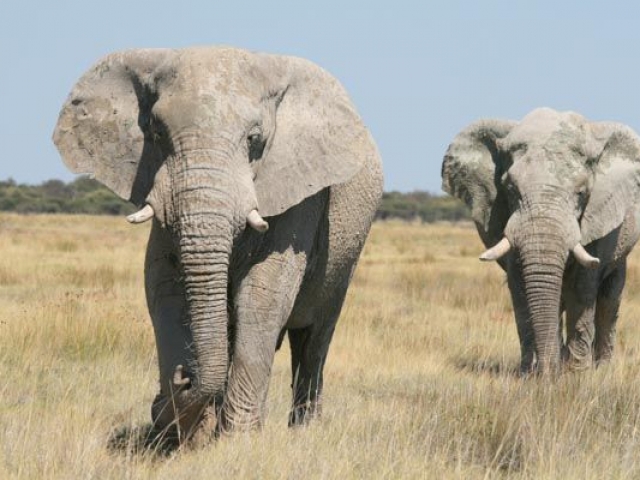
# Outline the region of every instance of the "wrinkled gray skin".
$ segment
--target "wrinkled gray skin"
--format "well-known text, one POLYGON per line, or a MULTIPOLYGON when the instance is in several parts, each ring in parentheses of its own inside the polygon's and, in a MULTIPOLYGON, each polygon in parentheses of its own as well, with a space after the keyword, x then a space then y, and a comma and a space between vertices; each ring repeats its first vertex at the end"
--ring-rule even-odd
POLYGON ((140 206, 151 205, 154 215, 145 264, 147 300, 155 331, 160 375, 160 392, 152 406, 152 417, 160 428, 177 425, 181 440, 216 426, 218 432, 257 426, 262 423, 273 356, 287 330, 292 351, 293 405, 289 424, 298 424, 319 411, 324 366, 330 342, 357 259, 365 242, 382 190, 381 163, 374 142, 339 83, 318 66, 298 58, 258 54, 230 48, 201 47, 178 50, 158 49, 117 52, 104 58, 79 80, 62 109, 53 138, 66 164, 76 173, 89 173, 124 198, 140 206), (271 227, 263 234, 246 225, 249 212, 257 209, 271 227))
POLYGON ((621 124, 605 122, 590 122, 576 113, 562 113, 547 109, 537 109, 520 121, 483 120, 469 126, 454 139, 445 156, 442 169, 443 189, 465 201, 470 208, 481 239, 487 247, 493 247, 505 236, 512 249, 498 260, 507 274, 521 346, 521 371, 556 371, 563 358, 571 368, 580 369, 611 358, 613 350, 616 322, 625 278, 626 258, 640 235, 638 198, 640 193, 640 139, 632 130, 621 124), (580 243, 594 259, 589 267, 583 266, 571 252, 580 243), (566 344, 563 345, 561 322, 562 312, 566 313, 566 344))

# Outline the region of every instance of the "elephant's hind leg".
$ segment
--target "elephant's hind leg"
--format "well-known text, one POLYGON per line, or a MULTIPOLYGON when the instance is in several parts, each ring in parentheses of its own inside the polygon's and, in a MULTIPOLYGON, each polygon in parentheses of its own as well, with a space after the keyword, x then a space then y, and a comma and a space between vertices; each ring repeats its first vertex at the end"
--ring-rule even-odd
POLYGON ((316 308, 314 313, 317 318, 312 324, 305 328, 288 330, 291 352, 292 384, 293 403, 289 419, 289 426, 303 425, 313 418, 321 415, 322 405, 323 371, 330 344, 346 293, 346 287, 322 307, 316 308))
POLYGON ((596 308, 595 323, 594 359, 597 363, 609 361, 613 354, 615 340, 616 326, 621 299, 622 292, 625 284, 626 274, 626 259, 622 265, 612 272, 603 282, 599 289, 596 308))
POLYGON ((375 212, 375 206, 382 193, 383 184, 380 164, 375 164, 360 173, 347 183, 331 187, 327 214, 320 229, 316 246, 316 269, 306 280, 290 321, 289 336, 292 354, 293 406, 289 421, 289 425, 299 425, 320 414, 323 383, 323 371, 331 341, 350 281, 371 226, 375 212))

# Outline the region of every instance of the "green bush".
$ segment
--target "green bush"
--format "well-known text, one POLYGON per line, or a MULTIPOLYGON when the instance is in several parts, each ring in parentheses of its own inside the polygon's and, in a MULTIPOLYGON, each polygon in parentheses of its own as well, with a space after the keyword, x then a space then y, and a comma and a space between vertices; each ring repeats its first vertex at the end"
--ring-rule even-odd
POLYGON ((22 213, 77 213, 118 215, 131 213, 135 210, 134 206, 118 197, 100 183, 85 176, 82 176, 67 184, 59 180, 49 180, 37 186, 21 184, 17 184, 14 180, 0 181, 0 210, 22 213))
POLYGON ((469 210, 463 203, 452 197, 434 195, 428 192, 418 191, 408 193, 404 193, 393 191, 384 194, 376 216, 377 219, 386 219, 397 218, 407 220, 419 220, 429 223, 439 221, 453 221, 466 220, 470 218, 469 210))

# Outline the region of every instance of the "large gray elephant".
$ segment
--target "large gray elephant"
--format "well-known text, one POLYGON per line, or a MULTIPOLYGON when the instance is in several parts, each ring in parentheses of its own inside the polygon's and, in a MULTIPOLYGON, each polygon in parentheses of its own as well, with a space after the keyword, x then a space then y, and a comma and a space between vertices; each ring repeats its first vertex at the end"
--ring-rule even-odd
POLYGON ((479 257, 483 260, 497 260, 507 274, 521 347, 521 371, 555 371, 563 358, 571 368, 580 369, 610 358, 613 352, 616 321, 626 274, 626 258, 640 235, 640 138, 629 128, 618 123, 590 122, 576 113, 562 113, 545 108, 535 110, 520 121, 483 120, 469 126, 456 136, 445 155, 442 168, 443 190, 467 202, 483 244, 490 248, 479 257), (561 321, 564 312, 566 321, 566 345, 563 345, 561 321))
POLYGON ((161 390, 152 407, 152 417, 158 427, 177 426, 179 439, 189 439, 194 432, 215 431, 220 434, 235 428, 250 428, 262 424, 273 356, 287 331, 292 353, 293 403, 289 424, 299 424, 319 412, 325 360, 346 292, 382 192, 382 172, 378 149, 340 84, 320 67, 300 58, 253 53, 223 46, 179 49, 152 49, 123 51, 106 56, 80 78, 62 109, 53 138, 67 166, 76 173, 88 173, 142 209, 128 218, 135 224, 153 218, 145 265, 146 295, 156 337, 161 390))

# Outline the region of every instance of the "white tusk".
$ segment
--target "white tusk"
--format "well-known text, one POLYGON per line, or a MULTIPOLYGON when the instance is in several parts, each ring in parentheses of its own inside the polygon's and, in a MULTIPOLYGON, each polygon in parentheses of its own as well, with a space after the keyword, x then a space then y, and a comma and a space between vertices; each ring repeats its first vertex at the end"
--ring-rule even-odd
POLYGON ((494 261, 499 259, 510 251, 511 247, 509 240, 505 236, 500 242, 480 255, 479 259, 482 261, 494 261))
POLYGON ((256 209, 252 209, 247 216, 247 222, 252 228, 261 233, 265 232, 269 229, 269 225, 260 215, 256 209))
POLYGON ((139 224, 147 221, 151 219, 154 215, 154 211, 150 204, 146 204, 142 209, 137 212, 126 217, 127 221, 133 224, 139 224))
POLYGON ((573 249, 572 251, 576 259, 580 264, 586 268, 593 269, 597 268, 600 264, 600 260, 597 258, 590 255, 582 245, 579 242, 573 249))

